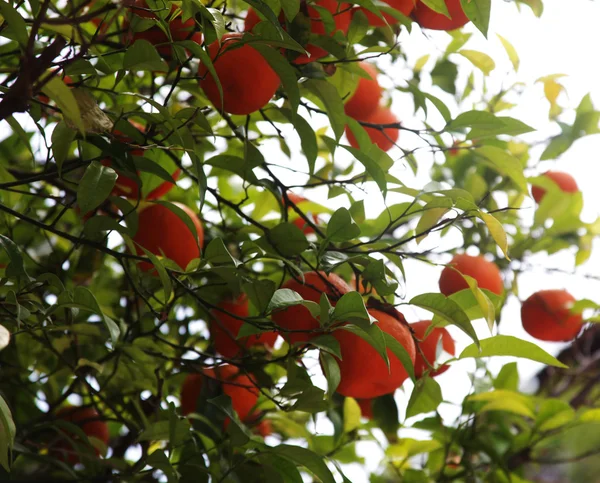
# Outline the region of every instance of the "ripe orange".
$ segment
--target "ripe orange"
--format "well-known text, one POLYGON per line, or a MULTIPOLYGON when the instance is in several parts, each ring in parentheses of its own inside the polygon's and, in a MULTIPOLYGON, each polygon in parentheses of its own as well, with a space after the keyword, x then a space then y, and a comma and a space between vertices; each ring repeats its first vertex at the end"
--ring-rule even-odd
POLYGON ((423 28, 449 31, 454 30, 463 26, 470 21, 464 12, 461 4, 461 0, 445 0, 446 5, 451 18, 446 17, 444 14, 438 13, 426 6, 422 1, 418 0, 411 17, 423 28))
POLYGON ((220 302, 217 306, 221 309, 232 314, 230 315, 219 310, 214 309, 210 312, 215 320, 211 319, 209 324, 211 333, 217 352, 226 357, 231 358, 243 356, 249 347, 261 345, 271 349, 274 345, 278 334, 275 332, 269 332, 236 339, 244 321, 234 317, 233 315, 243 318, 249 317, 248 300, 246 295, 242 294, 235 300, 228 300, 220 302))
MULTIPOLYGON (((341 377, 337 392, 345 396, 360 399, 369 399, 391 393, 398 389, 408 377, 408 373, 398 358, 388 349, 387 353, 390 361, 390 371, 383 359, 371 345, 359 336, 340 328, 332 333, 340 345, 342 360, 338 360, 341 377)), ((414 364, 416 351, 414 342, 410 332, 406 325, 390 315, 379 310, 369 309, 369 313, 378 320, 380 329, 394 337, 406 350, 414 364)))
POLYGON ((581 314, 570 314, 570 308, 576 300, 571 294, 564 290, 543 290, 535 293, 525 300, 521 308, 521 316, 523 327, 531 336, 544 341, 569 341, 575 338, 583 325, 581 314))
POLYGON ((212 60, 223 91, 223 102, 215 81, 204 64, 200 65, 199 74, 202 78, 200 85, 209 99, 219 111, 223 110, 228 113, 242 115, 250 114, 264 107, 270 101, 280 84, 280 78, 270 66, 263 56, 248 43, 239 48, 234 48, 236 43, 242 38, 242 34, 225 34, 221 41, 221 45, 216 41, 209 46, 209 54, 212 60))
MULTIPOLYGON (((414 9, 415 4, 415 0, 382 0, 391 7, 408 17, 414 9)), ((371 26, 378 27, 384 26, 386 25, 384 21, 372 13, 362 7, 358 8, 365 14, 371 26)), ((387 13, 383 13, 383 16, 389 25, 393 25, 399 22, 397 19, 387 13)))
MULTIPOLYGON (((196 411, 198 399, 201 397, 203 380, 207 377, 220 382, 224 394, 228 395, 231 399, 232 403, 232 407, 242 421, 247 420, 258 400, 259 392, 252 378, 244 374, 240 373, 238 368, 229 364, 225 364, 211 369, 204 369, 202 374, 189 374, 184 381, 182 386, 180 395, 181 405, 181 413, 185 416, 196 411)), ((229 422, 226 420, 225 428, 229 422)))
MULTIPOLYGON (((339 3, 335 0, 318 0, 315 4, 328 10, 333 16, 335 24, 335 30, 341 30, 345 35, 348 31, 352 17, 351 5, 346 3, 339 3)), ((293 63, 300 65, 315 61, 327 55, 327 51, 313 44, 308 44, 305 48, 310 55, 303 54, 294 59, 293 63)), ((324 24, 318 11, 311 6, 308 6, 308 13, 311 23, 311 34, 318 35, 329 35, 326 31, 324 24)), ((251 31, 256 24, 261 20, 253 9, 249 8, 245 21, 245 31, 251 31)), ((280 23, 283 25, 285 21, 283 14, 279 18, 280 23)))
POLYGON ((377 71, 374 66, 365 62, 360 62, 359 66, 369 75, 371 79, 367 79, 363 77, 359 78, 357 89, 346 103, 344 107, 346 115, 358 120, 364 120, 368 118, 377 110, 381 99, 382 90, 377 81, 377 71))
MULTIPOLYGON (((125 32, 124 43, 131 44, 140 39, 145 40, 156 46, 160 55, 168 59, 172 56, 172 46, 168 44, 172 41, 192 40, 201 45, 203 37, 201 33, 196 31, 196 25, 195 21, 192 17, 184 22, 180 14, 176 18, 168 17, 169 23, 169 30, 171 38, 158 26, 139 32, 131 32, 130 27, 131 19, 126 18, 123 23, 123 31, 125 32)), ((146 10, 148 6, 145 0, 131 0, 124 3, 130 8, 132 13, 140 17, 150 19, 157 18, 153 12, 146 10)), ((171 16, 178 9, 174 4, 171 10, 171 16)))
MULTIPOLYGON (((174 203, 190 217, 196 229, 198 237, 196 239, 185 223, 173 212, 168 208, 159 204, 151 204, 140 211, 139 216, 138 230, 132 240, 137 243, 155 255, 160 256, 162 252, 168 258, 174 261, 180 267, 185 269, 191 260, 201 257, 199 246, 202 247, 204 236, 202 225, 196 214, 188 207, 178 203, 174 203)), ((153 270, 153 265, 147 262, 141 262, 139 265, 141 270, 146 271, 153 270)), ((143 251, 138 248, 138 254, 143 255, 143 251)))
MULTIPOLYGON (((364 127, 372 143, 375 144, 384 151, 389 151, 395 144, 399 135, 399 129, 391 127, 381 129, 373 127, 364 127)), ((361 121, 381 125, 391 124, 399 122, 395 115, 387 108, 379 106, 377 110, 369 116, 361 121)), ((347 126, 346 131, 346 135, 351 146, 358 149, 359 145, 352 131, 347 126)))
MULTIPOLYGON (((337 299, 351 290, 345 281, 333 272, 328 275, 323 272, 306 272, 304 276, 304 284, 292 278, 281 287, 296 291, 303 299, 319 303, 321 294, 325 292, 333 306, 337 299)), ((296 305, 272 314, 272 318, 277 325, 285 329, 305 332, 281 332, 282 337, 291 343, 306 342, 319 334, 310 332, 320 328, 318 320, 312 317, 308 309, 301 305, 296 305)))
MULTIPOLYGON (((417 343, 420 348, 421 352, 417 349, 416 353, 415 372, 415 377, 421 377, 436 362, 436 354, 439 341, 441 338, 443 350, 449 354, 455 355, 455 345, 454 341, 446 329, 442 327, 435 327, 425 339, 424 337, 425 333, 432 321, 422 321, 411 324, 411 327, 414 331, 416 338, 422 341, 417 343)), ((435 377, 445 372, 450 367, 447 365, 442 365, 436 370, 431 370, 430 376, 435 377)))
MULTIPOLYGON (((541 175, 550 179, 556 183, 561 191, 568 193, 575 193, 579 191, 578 185, 573 177, 567 173, 559 171, 548 171, 541 175)), ((540 203, 546 192, 546 190, 539 186, 532 186, 532 195, 536 202, 540 203)))
POLYGON ((477 281, 479 288, 486 289, 496 294, 501 295, 504 289, 501 273, 497 265, 487 260, 482 256, 472 256, 465 254, 458 254, 453 257, 450 263, 456 270, 453 269, 448 266, 444 268, 440 276, 439 285, 441 293, 448 296, 461 290, 469 288, 468 282, 455 270, 473 278, 477 281))
MULTIPOLYGON (((304 219, 299 217, 295 219, 292 223, 302 230, 305 235, 307 235, 315 232, 313 228, 306 223, 304 219)), ((295 204, 298 204, 302 202, 307 201, 307 199, 299 195, 289 192, 287 196, 290 201, 295 204)), ((313 214, 311 216, 314 223, 317 225, 319 221, 317 215, 313 214)), ((291 207, 288 210, 289 213, 296 213, 291 207)))
MULTIPOLYGON (((71 406, 66 406, 57 411, 56 418, 78 425, 88 437, 93 437, 101 441, 106 446, 109 441, 109 431, 106 422, 100 419, 100 414, 92 407, 87 407, 83 408, 71 406)), ((73 448, 68 440, 63 440, 54 447, 51 452, 57 454, 57 458, 67 462, 72 465, 79 463, 80 461, 75 448, 73 448)), ((71 439, 77 440, 76 435, 68 434, 71 439)), ((95 448, 96 455, 99 456, 99 451, 95 448)))

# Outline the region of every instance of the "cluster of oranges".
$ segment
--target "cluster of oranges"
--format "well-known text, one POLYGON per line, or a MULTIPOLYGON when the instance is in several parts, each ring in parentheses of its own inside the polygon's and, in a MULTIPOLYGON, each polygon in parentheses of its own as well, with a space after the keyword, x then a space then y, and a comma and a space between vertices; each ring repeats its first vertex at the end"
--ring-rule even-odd
MULTIPOLYGON (((249 43, 241 43, 242 34, 230 33, 208 47, 221 88, 204 64, 199 67, 200 85, 209 99, 219 110, 232 114, 249 114, 263 107, 272 99, 280 84, 279 77, 259 51, 249 43)), ((323 333, 320 323, 304 305, 297 305, 272 313, 272 319, 279 330, 238 338, 241 327, 250 314, 248 297, 243 294, 235 298, 222 301, 211 312, 209 327, 216 352, 227 359, 238 360, 252 348, 272 349, 279 334, 290 344, 302 344, 323 333)), ((389 368, 374 348, 361 337, 341 324, 331 331, 340 348, 338 393, 358 400, 365 415, 369 416, 371 399, 395 392, 409 376, 399 359, 388 349, 389 368)), ((196 213, 184 205, 175 204, 192 222, 194 231, 172 210, 160 204, 148 204, 139 212, 139 228, 133 239, 137 245, 156 255, 167 257, 185 269, 193 259, 199 258, 204 236, 202 224, 196 213)), ((368 308, 381 330, 399 342, 412 360, 417 378, 428 374, 434 377, 448 370, 448 365, 436 365, 439 348, 451 355, 455 355, 455 343, 444 327, 431 327, 431 320, 409 324, 401 313, 395 310, 368 308)), ((267 421, 261 421, 256 409, 260 391, 256 380, 234 364, 224 364, 186 377, 181 390, 181 411, 184 416, 196 412, 206 380, 216 381, 232 401, 232 407, 242 421, 255 423, 255 430, 264 436, 270 432, 267 421)), ((582 317, 569 311, 574 298, 564 290, 545 290, 534 294, 522 304, 522 322, 526 331, 539 340, 564 341, 575 337, 582 326, 582 317)), ((381 102, 382 90, 377 81, 377 69, 372 65, 361 61, 359 67, 363 70, 355 92, 345 102, 346 115, 364 123, 372 142, 385 151, 390 150, 398 138, 398 127, 376 127, 388 124, 398 125, 398 120, 381 102)), ((447 296, 470 287, 462 275, 474 278, 479 287, 502 296, 504 287, 499 267, 480 256, 460 254, 443 270, 439 282, 440 291, 447 296)), ((450 18, 435 12, 418 0, 385 0, 391 7, 428 29, 453 30, 469 22, 458 0, 446 0, 450 18)), ((296 291, 304 300, 318 302, 324 292, 333 304, 353 289, 337 274, 312 271, 286 281, 282 287, 296 291)), ((158 27, 125 35, 127 44, 143 38, 155 45, 164 58, 172 55, 171 41, 191 40, 200 44, 203 40, 192 19, 183 22, 174 6, 169 23, 169 35, 158 27)), ((94 408, 67 408, 58 412, 57 417, 80 426, 85 433, 106 445, 108 441, 108 429, 94 408)), ((384 26, 385 22, 368 11, 332 0, 321 0, 315 3, 333 14, 335 29, 347 33, 354 12, 362 10, 373 26, 384 26)), ((137 199, 140 195, 138 183, 121 173, 112 194, 137 199)), ((135 17, 151 19, 156 17, 143 0, 128 1, 131 14, 124 27, 126 31, 135 17)), ((292 59, 292 64, 301 65, 326 56, 327 52, 317 45, 308 43, 307 52, 292 59)), ((315 8, 308 7, 306 15, 310 21, 310 32, 316 35, 330 35, 315 8)), ((565 173, 549 172, 545 174, 565 192, 577 191, 577 184, 565 173)), ((163 196, 173 187, 173 183, 165 182, 144 197, 146 202, 163 196)), ((245 32, 253 32, 262 18, 250 8, 245 21, 245 32)), ((294 221, 307 235, 314 230, 301 219, 294 221)), ((543 189, 534 186, 533 196, 539 203, 545 194, 543 189)), ((347 128, 348 141, 354 148, 359 146, 352 132, 347 128)), ((302 197, 287 194, 292 204, 305 201, 302 197)), ((139 267, 145 271, 153 270, 150 263, 142 262, 139 267)), ((385 13, 385 21, 391 25, 397 19, 385 13)), ((116 132, 122 141, 129 142, 131 138, 116 132)), ((132 150, 131 155, 142 155, 141 150, 132 150)), ((67 459, 71 463, 77 462, 71 454, 67 459)), ((102 162, 110 166, 110 159, 102 162)))
MULTIPOLYGON (((205 64, 201 63, 199 69, 200 85, 208 98, 219 111, 238 115, 250 114, 266 106, 275 94, 281 83, 279 76, 259 51, 244 34, 251 34, 263 20, 262 16, 250 7, 245 18, 244 33, 227 33, 221 39, 210 44, 208 50, 218 82, 205 64)), ((145 0, 124 0, 123 5, 130 11, 121 25, 124 32, 123 41, 127 46, 138 40, 145 40, 154 45, 161 56, 169 60, 173 55, 172 42, 191 41, 201 45, 204 36, 198 30, 193 17, 183 21, 181 12, 173 5, 169 15, 160 15, 168 24, 168 33, 157 24, 142 31, 134 31, 140 21, 158 20, 157 13, 151 10, 145 0)), ((361 62, 362 73, 356 91, 346 101, 345 109, 347 115, 363 123, 372 142, 385 151, 393 147, 398 137, 398 121, 389 108, 381 104, 381 88, 377 82, 377 73, 374 66, 361 62)), ((376 27, 398 24, 398 19, 388 13, 383 13, 383 20, 364 8, 331 0, 319 0, 301 11, 293 21, 309 25, 309 36, 333 36, 337 30, 347 34, 354 15, 359 11, 365 14, 370 25, 376 27), (325 9, 330 13, 334 21, 333 31, 328 31, 318 9, 325 9)), ((450 18, 432 10, 419 0, 385 0, 389 7, 419 23, 423 28, 439 30, 453 30, 466 24, 468 20, 458 0, 445 0, 450 18)), ((292 64, 298 67, 325 57, 328 53, 323 48, 309 41, 304 46, 306 54, 286 52, 292 64)), ((359 147, 352 130, 346 128, 348 140, 353 147, 359 147)), ((100 18, 94 18, 100 34, 108 28, 100 18)), ((283 13, 278 17, 282 27, 286 29, 286 20, 283 13)))

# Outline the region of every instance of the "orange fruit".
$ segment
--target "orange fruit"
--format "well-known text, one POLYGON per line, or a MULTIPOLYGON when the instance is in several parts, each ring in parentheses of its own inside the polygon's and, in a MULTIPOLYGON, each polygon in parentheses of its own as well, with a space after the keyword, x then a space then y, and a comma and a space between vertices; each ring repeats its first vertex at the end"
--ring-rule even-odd
POLYGON ((521 316, 523 327, 531 336, 544 341, 569 341, 575 339, 583 324, 581 314, 570 314, 570 308, 576 300, 571 294, 564 290, 543 290, 535 293, 525 300, 521 308, 521 316))
MULTIPOLYGON (((389 151, 395 144, 399 136, 399 129, 391 127, 381 129, 374 127, 364 127, 372 143, 375 144, 384 151, 389 151)), ((361 121, 373 124, 385 125, 399 122, 395 115, 387 108, 379 106, 376 111, 366 118, 361 121)), ((354 135, 350 129, 346 126, 346 135, 351 146, 358 149, 359 145, 354 135)))
POLYGON ((426 6, 422 1, 418 0, 415 8, 412 13, 412 18, 423 28, 448 31, 454 30, 463 26, 470 21, 464 12, 461 4, 461 0, 446 0, 445 2, 451 18, 446 17, 444 14, 438 13, 426 6))
MULTIPOLYGON (((579 191, 578 185, 573 177, 567 173, 559 171, 548 171, 541 175, 550 179, 556 183, 561 191, 568 193, 575 193, 579 191)), ((545 189, 539 186, 532 186, 532 196, 537 203, 540 203, 546 193, 545 189)))
MULTIPOLYGON (((387 354, 390 361, 390 371, 383 359, 372 346, 358 335, 343 329, 338 329, 332 333, 340 345, 342 359, 338 361, 341 377, 337 392, 345 396, 360 399, 369 399, 391 393, 398 389, 408 377, 408 373, 398 358, 388 349, 387 354)), ((414 364, 415 358, 415 345, 409 329, 406 325, 390 315, 379 310, 369 309, 369 313, 378 320, 379 329, 393 337, 405 348, 414 364)))
POLYGON ((358 85, 356 90, 346 103, 344 107, 346 115, 358 120, 363 120, 369 118, 378 108, 379 103, 381 99, 382 90, 377 81, 377 71, 374 66, 365 62, 360 62, 359 66, 368 74, 371 79, 367 79, 363 77, 359 77, 358 85))
MULTIPOLYGON (((138 229, 132 240, 155 255, 159 256, 163 254, 184 270, 192 259, 200 257, 200 247, 202 247, 204 236, 202 225, 196 213, 186 206, 179 203, 173 203, 188 215, 196 228, 197 239, 181 218, 168 208, 159 204, 151 204, 141 210, 138 216, 138 229)), ((139 262, 140 269, 144 271, 154 270, 153 264, 147 262, 139 262)), ((144 252, 138 248, 138 254, 143 256, 144 252)))
MULTIPOLYGON (((437 348, 441 338, 443 350, 451 355, 455 355, 455 345, 454 341, 446 329, 442 327, 435 327, 425 339, 424 336, 426 331, 432 323, 431 321, 422 321, 411 324, 416 337, 421 342, 417 342, 420 349, 416 351, 415 372, 415 377, 420 377, 435 364, 437 348)), ((438 369, 430 371, 430 376, 435 377, 445 372, 450 367, 447 365, 441 365, 438 369)))
MULTIPOLYGON (((304 283, 291 279, 284 283, 282 287, 296 291, 303 299, 319 303, 321 294, 325 292, 333 306, 337 299, 351 290, 345 281, 333 272, 328 275, 323 272, 306 272, 304 276, 304 283)), ((305 342, 320 334, 310 332, 321 328, 318 320, 312 317, 308 309, 300 304, 273 313, 272 318, 278 326, 295 332, 281 331, 282 337, 291 343, 305 342)))
MULTIPOLYGON (((247 420, 258 400, 259 392, 252 378, 244 374, 241 374, 238 368, 229 364, 226 364, 213 368, 203 370, 202 374, 189 374, 184 381, 180 393, 181 409, 181 413, 185 416, 196 411, 198 399, 201 397, 203 380, 207 377, 215 380, 220 383, 224 394, 228 395, 231 399, 233 409, 237 414, 242 422, 247 420)), ((229 424, 226 420, 225 427, 229 424)))
POLYGON ((224 111, 231 114, 243 115, 250 114, 266 106, 274 95, 280 84, 280 78, 262 55, 248 43, 238 48, 233 48, 242 38, 242 34, 225 34, 221 40, 221 44, 215 40, 209 47, 209 53, 223 90, 223 100, 218 89, 217 83, 204 64, 200 65, 199 74, 201 78, 200 85, 209 99, 219 111, 224 111))
POLYGON ((458 254, 453 257, 450 263, 456 270, 455 270, 448 266, 443 269, 439 281, 440 292, 448 296, 461 290, 470 288, 465 279, 456 271, 457 270, 463 274, 473 278, 477 281, 479 288, 486 289, 498 295, 502 295, 504 288, 501 273, 497 265, 487 260, 482 256, 472 256, 465 254, 458 254))
POLYGON ((249 314, 247 295, 243 294, 234 300, 226 300, 219 303, 218 307, 224 311, 215 309, 211 310, 212 318, 209 323, 210 330, 217 352, 226 357, 231 358, 242 356, 246 353, 248 348, 261 345, 271 349, 274 345, 278 334, 275 332, 267 332, 236 339, 244 321, 239 318, 247 318, 249 314), (225 312, 233 314, 232 316, 225 312))

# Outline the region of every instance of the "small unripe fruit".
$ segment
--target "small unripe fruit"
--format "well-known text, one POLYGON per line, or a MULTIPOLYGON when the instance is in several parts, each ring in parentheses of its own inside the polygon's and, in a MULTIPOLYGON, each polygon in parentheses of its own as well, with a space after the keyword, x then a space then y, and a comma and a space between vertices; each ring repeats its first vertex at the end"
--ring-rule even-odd
POLYGON ((423 28, 448 31, 457 29, 467 24, 469 20, 464 11, 461 4, 461 0, 445 0, 446 5, 450 15, 450 19, 441 13, 436 12, 425 5, 422 1, 418 0, 412 14, 412 18, 423 28))
MULTIPOLYGON (((418 346, 416 353, 415 370, 415 375, 417 378, 422 377, 424 373, 435 365, 437 348, 441 338, 443 350, 451 355, 455 355, 455 345, 454 341, 446 329, 442 327, 437 327, 433 329, 425 339, 425 333, 431 324, 431 321, 421 321, 411 324, 416 337, 421 342, 417 342, 418 346)), ((435 377, 445 372, 450 367, 447 365, 441 365, 438 369, 430 371, 430 376, 435 377)))
POLYGON ((543 290, 535 293, 525 300, 521 308, 521 316, 523 327, 531 336, 544 341, 569 341, 575 339, 583 324, 581 314, 574 314, 569 311, 576 300, 571 294, 564 290, 543 290))
MULTIPOLYGON (((575 193, 579 191, 578 185, 573 177, 567 173, 559 171, 548 171, 541 175, 550 179, 555 182, 560 190, 566 193, 575 193)), ((539 186, 532 186, 532 196, 537 203, 540 203, 546 193, 545 189, 539 186)))
MULTIPOLYGON (((342 359, 338 361, 341 379, 336 391, 345 396, 360 399, 369 399, 392 393, 401 386, 408 377, 408 373, 398 358, 388 349, 387 353, 390 364, 389 370, 384 360, 372 346, 358 335, 343 329, 338 329, 332 333, 340 345, 342 359)), ((388 314, 378 310, 370 309, 369 313, 378 320, 379 329, 393 337, 405 348, 414 364, 415 358, 415 345, 407 325, 388 314)))
MULTIPOLYGON (((327 295, 331 303, 335 305, 337 299, 351 290, 345 281, 333 272, 328 275, 323 272, 306 272, 304 276, 304 283, 291 279, 284 283, 282 288, 295 290, 303 299, 319 303, 322 292, 327 295)), ((278 326, 295 332, 281 331, 282 337, 291 343, 304 342, 320 334, 310 332, 319 329, 320 325, 317 319, 312 316, 307 308, 301 305, 295 305, 272 314, 272 318, 278 326)))
POLYGON ((504 288, 500 270, 495 264, 487 260, 481 256, 472 256, 464 254, 457 254, 453 258, 450 264, 454 269, 449 266, 445 267, 441 274, 439 282, 440 292, 447 296, 462 290, 470 288, 467 282, 460 273, 474 278, 477 282, 479 288, 489 290, 498 295, 502 295, 504 288))

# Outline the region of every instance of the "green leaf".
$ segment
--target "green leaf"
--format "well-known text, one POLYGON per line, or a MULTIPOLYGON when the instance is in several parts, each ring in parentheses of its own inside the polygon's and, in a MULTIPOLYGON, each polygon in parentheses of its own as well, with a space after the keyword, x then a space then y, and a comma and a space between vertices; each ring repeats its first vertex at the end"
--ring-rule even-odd
POLYGON ((203 258, 206 262, 212 265, 228 265, 239 266, 241 262, 235 259, 227 249, 222 239, 220 238, 215 238, 209 242, 204 251, 203 258))
POLYGON ((476 394, 468 397, 468 401, 483 402, 487 403, 476 412, 480 413, 494 411, 504 411, 534 419, 534 406, 530 397, 516 392, 505 390, 498 390, 490 392, 476 394))
POLYGON ((442 14, 450 19, 450 15, 445 0, 421 0, 423 4, 424 4, 434 11, 438 13, 442 14))
POLYGON ((321 457, 309 450, 298 446, 294 446, 286 444, 281 444, 271 449, 271 452, 292 461, 298 465, 303 466, 320 479, 322 483, 335 483, 335 480, 331 472, 321 457))
POLYGON ((76 304, 89 310, 101 317, 109 332, 113 345, 117 344, 120 334, 120 330, 118 326, 111 318, 104 314, 93 293, 88 289, 82 286, 77 286, 73 292, 73 300, 76 304))
POLYGON ((169 300, 171 296, 172 292, 172 285, 171 280, 165 268, 160 261, 157 256, 142 246, 138 245, 143 251, 145 255, 149 258, 155 269, 158 274, 160 280, 162 285, 164 294, 164 298, 163 303, 166 304, 169 300))
POLYGON ((57 165, 59 176, 61 175, 62 165, 68 154, 70 149, 70 147, 76 136, 76 132, 67 126, 65 122, 61 121, 56 126, 52 133, 52 150, 55 161, 57 165))
MULTIPOLYGON (((458 53, 470 61, 474 66, 478 68, 487 76, 494 70, 496 66, 494 61, 491 57, 484 53, 475 50, 461 49, 458 53)), ((473 4, 476 0, 472 0, 473 4)))
POLYGON ((321 350, 320 355, 321 363, 327 382, 328 391, 328 395, 331 397, 338 387, 341 380, 341 375, 338 362, 330 353, 321 350))
POLYGON ((16 244, 10 239, 0 233, 0 248, 3 248, 9 257, 10 263, 5 272, 7 276, 23 277, 28 281, 30 278, 25 269, 21 253, 16 244))
MULTIPOLYGON (((355 148, 350 146, 342 145, 342 147, 352 154, 365 168, 367 172, 377 184, 385 198, 388 187, 386 176, 386 172, 392 166, 387 164, 387 159, 381 158, 385 163, 381 163, 369 155, 376 154, 379 152, 384 153, 377 146, 371 145, 375 149, 370 149, 367 153, 362 149, 355 148)), ((355 133, 354 128, 363 129, 357 122, 349 118, 348 123, 354 133, 355 133)))
POLYGON ((527 181, 523 172, 523 166, 519 159, 515 157, 503 149, 493 146, 482 146, 471 151, 477 158, 485 160, 492 167, 499 172, 509 177, 523 193, 528 193, 528 188, 527 181))
POLYGON ((489 231, 493 238, 504 254, 507 259, 510 260, 508 253, 508 241, 506 233, 501 223, 492 215, 488 213, 479 212, 477 216, 479 216, 485 223, 489 231))
POLYGON ((267 313, 277 310, 281 310, 294 305, 302 305, 308 309, 313 317, 318 317, 320 313, 320 305, 314 302, 303 300, 301 296, 295 291, 288 289, 279 289, 275 291, 267 309, 267 313))
POLYGON ((10 471, 10 463, 12 460, 11 454, 13 447, 16 433, 16 429, 10 409, 5 400, 0 395, 0 463, 7 472, 10 471))
POLYGON ((495 389, 505 389, 513 391, 517 391, 519 386, 519 378, 518 367, 516 362, 512 362, 504 365, 496 377, 493 382, 495 389))
POLYGON ((127 48, 123 61, 123 67, 128 70, 133 71, 137 71, 164 72, 168 70, 168 66, 162 59, 154 46, 146 40, 140 39, 134 42, 134 44, 127 48))
POLYGON ((93 161, 86 169, 77 189, 77 201, 82 214, 86 214, 101 205, 109 196, 114 186, 118 176, 112 168, 104 166, 97 161, 93 161))
POLYGON ((498 34, 497 35, 501 42, 512 64, 515 71, 518 71, 520 63, 520 60, 517 52, 513 45, 505 38, 498 34))
POLYGON ((411 380, 415 380, 414 366, 410 356, 407 351, 405 347, 401 344, 390 334, 384 332, 385 343, 387 347, 398 359, 402 364, 407 372, 411 380))
POLYGON ((309 342, 312 345, 324 351, 334 355, 341 360, 342 358, 340 347, 338 340, 330 334, 324 334, 317 337, 311 338, 309 342))
POLYGON ((248 44, 255 49, 266 59, 270 66, 280 78, 284 89, 286 93, 292 109, 291 110, 292 114, 296 114, 300 101, 300 92, 298 86, 298 82, 294 68, 291 65, 279 52, 269 46, 253 42, 248 44))
POLYGON ((324 80, 317 80, 313 79, 302 84, 306 89, 319 98, 323 104, 328 115, 331 126, 335 135, 336 141, 339 141, 344 131, 346 120, 346 116, 344 110, 343 102, 335 86, 324 80))
POLYGON ((457 303, 441 294, 437 293, 420 294, 413 298, 409 303, 430 311, 450 323, 455 325, 460 328, 475 341, 477 346, 480 342, 469 318, 463 310, 457 303))
POLYGON ((242 289, 248 296, 251 303, 261 314, 266 311, 276 289, 275 283, 271 280, 254 280, 251 282, 246 282, 242 284, 242 289))
POLYGON ((552 366, 563 368, 567 368, 567 366, 559 361, 554 357, 533 343, 512 336, 498 335, 480 341, 480 350, 474 343, 465 348, 458 359, 471 358, 478 358, 496 356, 510 356, 528 359, 552 366))
POLYGON ((206 402, 215 406, 230 419, 230 423, 227 428, 227 432, 230 436, 232 445, 237 446, 244 446, 250 439, 250 435, 245 426, 241 422, 237 413, 233 408, 231 397, 225 394, 221 394, 220 396, 210 399, 206 402))
POLYGON ((294 117, 289 109, 282 108, 280 110, 285 117, 293 124, 295 130, 300 138, 302 149, 302 153, 306 157, 309 167, 309 174, 314 174, 315 163, 318 153, 317 139, 314 131, 311 125, 303 117, 297 114, 294 117))
POLYGON ((331 317, 331 322, 341 321, 346 322, 350 322, 363 321, 369 323, 374 320, 367 311, 365 306, 363 297, 357 291, 352 291, 343 295, 337 302, 331 317))
POLYGON ((347 397, 344 399, 343 410, 344 419, 343 424, 343 433, 349 433, 355 430, 360 427, 361 410, 359 404, 353 397, 347 397))
POLYGON ((309 243, 301 229, 291 223, 281 223, 267 233, 266 238, 277 253, 285 257, 290 257, 298 255, 309 247, 309 243))
POLYGON ((342 207, 335 211, 328 222, 327 229, 327 238, 334 242, 342 242, 352 240, 358 237, 361 232, 360 227, 355 222, 347 209, 342 207))
POLYGON ((461 5, 466 15, 481 32, 486 38, 488 32, 491 7, 491 0, 461 0, 461 5))
POLYGON ((152 423, 143 431, 137 439, 139 441, 168 441, 173 446, 177 446, 179 445, 191 437, 191 423, 186 419, 178 419, 175 424, 175 430, 174 432, 170 420, 163 420, 152 423), (170 437, 174 434, 175 437, 170 440, 170 437))
POLYGON ((407 406, 406 417, 409 418, 416 415, 433 411, 435 411, 443 400, 441 389, 438 383, 433 379, 429 377, 423 377, 417 381, 414 388, 407 406))
POLYGON ((29 37, 27 31, 27 26, 23 18, 16 9, 12 6, 11 2, 3 1, 0 2, 0 13, 3 18, 2 29, 2 36, 16 40, 23 49, 27 46, 29 37))
POLYGON ((71 89, 58 76, 54 76, 41 88, 42 92, 57 104, 66 120, 71 122, 81 133, 85 134, 85 129, 82 118, 80 109, 76 99, 71 89))

